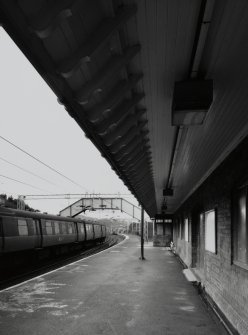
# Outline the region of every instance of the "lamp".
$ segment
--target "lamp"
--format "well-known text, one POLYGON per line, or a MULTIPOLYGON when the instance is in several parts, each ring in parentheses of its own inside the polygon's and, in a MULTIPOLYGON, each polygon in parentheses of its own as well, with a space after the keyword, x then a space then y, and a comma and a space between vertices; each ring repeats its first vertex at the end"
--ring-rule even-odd
POLYGON ((173 196, 174 194, 174 193, 173 189, 169 188, 165 188, 164 190, 163 188, 163 196, 173 196))
POLYGON ((175 82, 174 89, 172 105, 172 125, 177 126, 183 126, 198 125, 202 124, 210 107, 213 100, 213 80, 190 80, 175 82))

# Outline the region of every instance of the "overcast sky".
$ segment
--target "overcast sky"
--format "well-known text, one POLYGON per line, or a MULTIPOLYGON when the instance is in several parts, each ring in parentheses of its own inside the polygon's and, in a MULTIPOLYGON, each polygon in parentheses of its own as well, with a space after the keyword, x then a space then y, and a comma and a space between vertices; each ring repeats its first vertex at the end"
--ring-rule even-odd
MULTIPOLYGON (((84 133, 59 103, 55 95, 2 28, 0 28, 0 105, 1 111, 0 136, 5 138, 81 185, 81 187, 75 185, 40 164, 15 148, 0 138, 0 193, 6 193, 15 197, 19 195, 34 194, 77 193, 91 192, 104 193, 130 193, 123 183, 117 176, 90 141, 85 137, 84 133), (6 162, 6 160, 38 175, 34 176, 6 162), (30 186, 13 181, 4 177, 15 179, 30 186)), ((57 213, 68 204, 68 200, 38 200, 26 202, 32 207, 52 213, 57 213)), ((126 198, 136 204, 134 197, 126 198)))

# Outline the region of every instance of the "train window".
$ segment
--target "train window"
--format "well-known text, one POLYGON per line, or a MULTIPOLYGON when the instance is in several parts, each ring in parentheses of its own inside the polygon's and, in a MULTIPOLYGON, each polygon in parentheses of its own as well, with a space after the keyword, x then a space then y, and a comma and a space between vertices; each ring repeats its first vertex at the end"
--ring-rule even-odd
POLYGON ((35 221, 31 219, 27 219, 28 229, 28 235, 31 235, 32 236, 37 234, 36 228, 35 221))
POLYGON ((87 224, 84 226, 86 227, 86 231, 89 232, 91 231, 91 225, 87 224))
POLYGON ((35 220, 34 218, 33 223, 33 227, 34 235, 39 235, 39 220, 35 220))
POLYGON ((26 220, 22 219, 18 219, 18 231, 20 236, 27 236, 28 234, 28 228, 26 220))
POLYGON ((215 210, 210 210, 212 211, 205 212, 205 250, 209 251, 213 253, 216 253, 216 240, 217 242, 216 235, 216 219, 215 210))
POLYGON ((52 229, 52 225, 51 221, 46 221, 45 223, 46 231, 47 235, 52 235, 53 233, 52 229))
POLYGON ((54 222, 54 230, 55 234, 60 234, 59 226, 59 222, 54 222))
POLYGON ((81 224, 81 233, 84 234, 85 234, 84 226, 85 225, 81 224))
POLYGON ((69 234, 73 234, 73 228, 72 223, 68 223, 68 232, 69 234))
POLYGON ((61 230, 62 234, 67 234, 67 223, 66 222, 62 222, 61 225, 61 230))

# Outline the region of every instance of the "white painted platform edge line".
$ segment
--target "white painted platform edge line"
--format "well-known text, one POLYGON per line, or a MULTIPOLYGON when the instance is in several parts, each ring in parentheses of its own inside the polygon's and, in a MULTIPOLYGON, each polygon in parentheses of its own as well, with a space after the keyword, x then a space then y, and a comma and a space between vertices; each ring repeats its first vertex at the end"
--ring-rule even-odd
POLYGON ((94 254, 82 259, 76 261, 68 264, 64 266, 60 267, 56 269, 45 273, 27 280, 17 284, 4 289, 0 290, 0 293, 6 291, 7 291, 25 284, 29 282, 33 281, 37 279, 48 275, 57 271, 65 268, 70 265, 85 261, 85 260, 98 255, 105 252, 109 251, 109 250, 117 247, 125 242, 130 238, 126 235, 122 234, 125 238, 124 240, 117 244, 98 253, 94 254))

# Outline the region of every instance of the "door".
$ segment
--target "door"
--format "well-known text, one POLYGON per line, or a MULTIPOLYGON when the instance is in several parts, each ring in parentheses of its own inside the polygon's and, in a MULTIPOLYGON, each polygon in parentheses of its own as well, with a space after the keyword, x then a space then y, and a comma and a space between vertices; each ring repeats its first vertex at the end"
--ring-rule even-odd
POLYGON ((40 220, 36 219, 33 220, 35 227, 36 234, 35 241, 35 247, 38 248, 42 248, 42 237, 41 224, 40 220))

